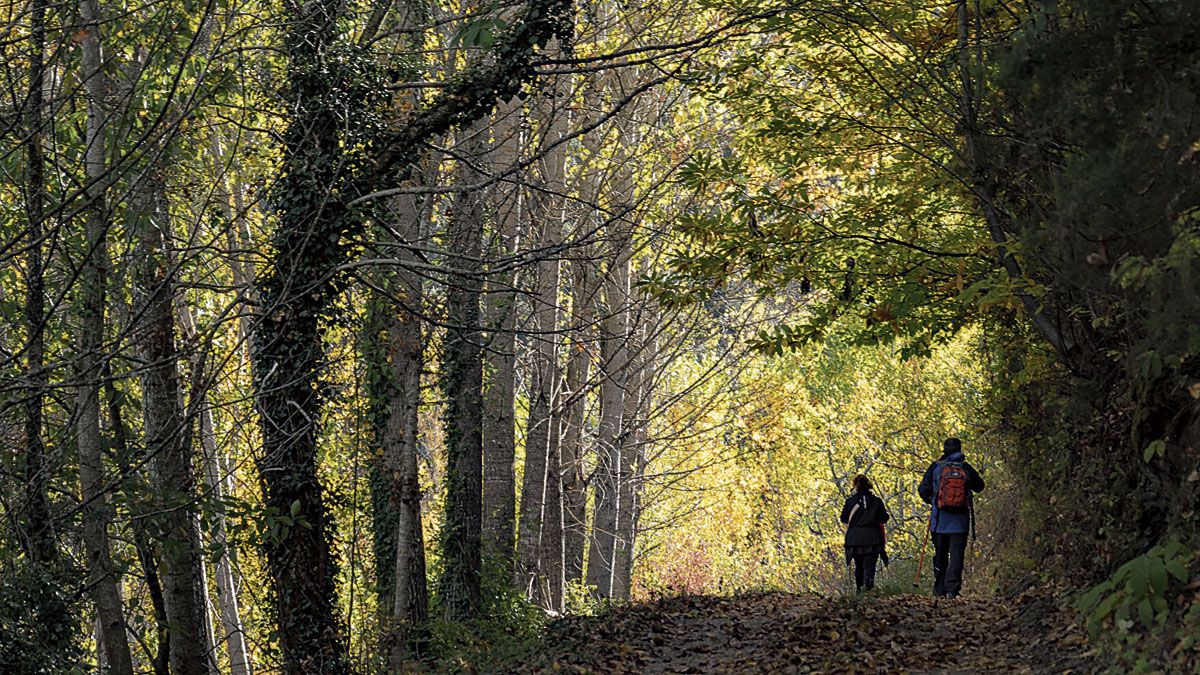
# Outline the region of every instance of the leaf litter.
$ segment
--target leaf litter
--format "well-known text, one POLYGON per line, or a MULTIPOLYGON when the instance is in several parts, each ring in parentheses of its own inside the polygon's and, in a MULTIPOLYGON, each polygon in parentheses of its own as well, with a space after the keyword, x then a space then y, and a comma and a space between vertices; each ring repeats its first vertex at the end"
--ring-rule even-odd
POLYGON ((685 596, 616 608, 600 616, 563 618, 550 626, 545 650, 534 659, 514 666, 508 672, 645 674, 694 673, 1087 673, 1103 669, 1093 658, 1085 635, 1050 591, 1031 589, 1010 598, 962 598, 950 601, 912 594, 867 596, 847 599, 772 592, 725 597, 685 596))

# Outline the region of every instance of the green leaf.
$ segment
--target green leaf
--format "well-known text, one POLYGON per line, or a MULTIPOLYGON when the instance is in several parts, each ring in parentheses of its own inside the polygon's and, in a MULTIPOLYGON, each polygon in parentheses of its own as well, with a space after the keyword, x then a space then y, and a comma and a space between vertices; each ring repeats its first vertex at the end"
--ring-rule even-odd
POLYGON ((1097 606, 1092 615, 1093 620, 1098 622, 1103 620, 1111 614, 1120 598, 1120 594, 1112 593, 1097 606))
POLYGON ((1166 562, 1165 567, 1166 571, 1170 573, 1177 581, 1183 582, 1187 580, 1188 576, 1188 569, 1179 559, 1173 559, 1166 562))
POLYGON ((1131 568, 1129 573, 1128 588, 1131 595, 1135 598, 1144 596, 1149 580, 1144 560, 1138 560, 1138 563, 1131 568))
POLYGON ((1164 454, 1166 449, 1165 442, 1160 439, 1152 442, 1148 444, 1143 453, 1143 458, 1144 462, 1148 463, 1156 456, 1160 456, 1164 454))
POLYGON ((293 501, 290 507, 290 513, 293 518, 299 515, 301 508, 301 504, 299 499, 293 501))
POLYGON ((1166 566, 1156 561, 1154 564, 1149 564, 1149 575, 1150 585, 1156 595, 1162 595, 1167 591, 1168 575, 1166 566))
POLYGON ((1143 598, 1138 605, 1138 616, 1142 623, 1148 628, 1154 627, 1154 612, 1149 598, 1143 598))

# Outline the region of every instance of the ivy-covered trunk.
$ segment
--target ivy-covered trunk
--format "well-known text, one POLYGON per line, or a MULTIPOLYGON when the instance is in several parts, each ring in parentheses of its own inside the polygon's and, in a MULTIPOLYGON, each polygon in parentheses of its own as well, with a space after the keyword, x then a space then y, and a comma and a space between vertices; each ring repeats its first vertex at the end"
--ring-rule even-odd
MULTIPOLYGON (((535 51, 560 27, 568 2, 543 0, 527 4, 521 18, 483 61, 450 82, 429 105, 388 130, 372 123, 372 102, 382 108, 384 84, 371 76, 372 66, 338 36, 339 2, 287 3, 288 109, 290 115, 280 175, 272 199, 277 225, 268 262, 259 284, 260 311, 253 341, 256 399, 264 445, 259 466, 268 523, 263 542, 285 670, 337 673, 349 670, 343 626, 336 608, 336 561, 332 553, 332 531, 318 476, 316 460, 324 350, 322 325, 345 278, 341 266, 350 259, 354 243, 364 231, 364 219, 355 206, 381 187, 398 183, 421 157, 426 140, 485 117, 498 99, 512 97, 533 74, 530 62, 535 51)), ((479 335, 480 270, 471 268, 479 256, 482 218, 457 218, 450 227, 451 271, 455 280, 446 305, 453 324, 446 341, 444 384, 449 397, 447 438, 451 479, 447 500, 447 548, 444 586, 452 615, 473 616, 479 607, 481 361, 479 335)))
MULTIPOLYGON (((468 190, 459 194, 446 232, 448 285, 446 303, 447 328, 444 345, 442 389, 446 398, 445 427, 448 479, 443 540, 444 566, 441 589, 444 605, 450 618, 462 620, 478 617, 481 607, 482 485, 482 424, 483 420, 481 303, 483 271, 480 264, 483 228, 482 197, 479 192, 468 190)), ((478 153, 478 141, 471 139, 481 131, 474 126, 463 131, 469 156, 478 153)), ((470 184, 474 175, 464 161, 459 172, 460 183, 470 184)))
POLYGON ((340 3, 313 3, 287 5, 293 23, 287 33, 290 120, 285 136, 283 166, 273 199, 278 225, 274 235, 272 260, 259 282, 260 314, 254 337, 254 373, 264 446, 259 464, 267 520, 263 546, 266 556, 284 669, 289 672, 348 673, 349 667, 344 628, 336 606, 337 563, 332 551, 332 528, 317 471, 317 439, 321 417, 321 372, 323 368, 323 321, 329 304, 328 279, 338 261, 345 208, 331 196, 343 157, 341 126, 335 103, 340 84, 326 62, 336 47, 336 21, 340 3))
POLYGON ((424 209, 417 199, 409 196, 392 199, 388 219, 393 225, 380 235, 385 255, 395 266, 382 271, 381 289, 372 293, 368 310, 366 355, 368 378, 368 394, 377 451, 373 459, 372 478, 373 520, 380 619, 393 669, 400 670, 411 645, 412 631, 426 623, 428 600, 418 467, 418 416, 424 345, 422 331, 423 290, 421 277, 412 269, 418 258, 412 248, 421 237, 424 209))

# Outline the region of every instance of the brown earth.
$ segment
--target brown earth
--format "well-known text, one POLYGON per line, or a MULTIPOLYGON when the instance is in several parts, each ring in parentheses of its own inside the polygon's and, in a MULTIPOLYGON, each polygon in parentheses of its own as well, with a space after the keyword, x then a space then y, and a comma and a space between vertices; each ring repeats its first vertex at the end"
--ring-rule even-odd
POLYGON ((511 672, 540 673, 1088 673, 1102 670, 1080 629, 1062 612, 1053 596, 1032 590, 1013 598, 962 598, 951 601, 916 595, 873 595, 850 599, 776 593, 766 593, 731 597, 680 597, 618 608, 601 616, 563 619, 550 626, 546 653, 512 668, 511 672))

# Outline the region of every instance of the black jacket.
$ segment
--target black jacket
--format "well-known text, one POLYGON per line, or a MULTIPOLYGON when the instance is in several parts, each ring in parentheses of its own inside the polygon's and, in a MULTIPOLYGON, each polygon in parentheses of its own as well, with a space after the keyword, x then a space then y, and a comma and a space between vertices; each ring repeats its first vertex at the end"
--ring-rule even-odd
POLYGON ((840 520, 849 526, 845 535, 845 546, 881 546, 885 543, 883 530, 880 526, 888 521, 890 516, 882 500, 870 492, 856 492, 847 499, 842 511, 840 520))

